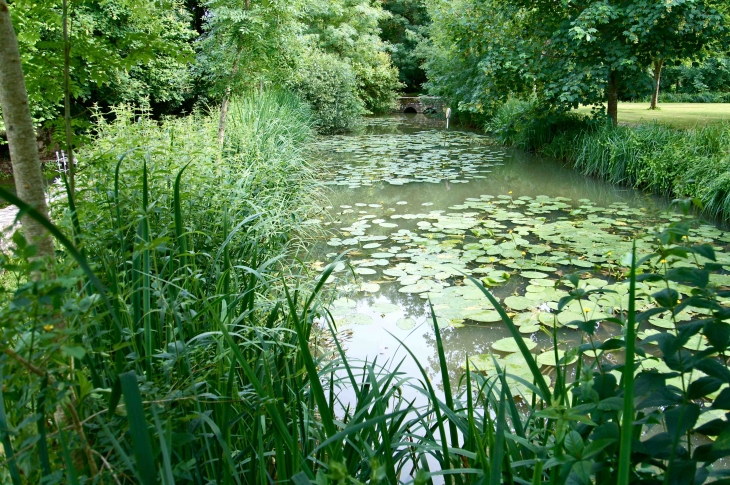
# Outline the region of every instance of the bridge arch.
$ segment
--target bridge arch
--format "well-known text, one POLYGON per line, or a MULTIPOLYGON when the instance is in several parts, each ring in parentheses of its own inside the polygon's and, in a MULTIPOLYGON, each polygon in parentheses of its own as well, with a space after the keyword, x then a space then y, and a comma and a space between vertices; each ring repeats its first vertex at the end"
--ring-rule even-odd
POLYGON ((394 109, 394 112, 401 113, 436 114, 436 113, 443 112, 444 104, 441 98, 432 96, 405 96, 397 99, 397 105, 394 109))

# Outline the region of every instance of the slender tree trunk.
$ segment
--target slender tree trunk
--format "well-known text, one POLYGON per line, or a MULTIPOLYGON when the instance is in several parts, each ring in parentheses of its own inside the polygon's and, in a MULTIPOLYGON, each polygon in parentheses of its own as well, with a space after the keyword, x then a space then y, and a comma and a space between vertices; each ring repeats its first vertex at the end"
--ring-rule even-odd
POLYGON ((610 117, 614 125, 616 125, 618 120, 618 75, 616 71, 610 71, 608 81, 608 88, 607 111, 608 116, 610 117))
MULTIPOLYGON (((226 89, 222 102, 219 118, 218 137, 219 146, 223 144, 225 134, 226 122, 229 100, 231 92, 230 84, 226 89)), ((242 52, 242 46, 238 48, 231 72, 230 79, 233 80, 237 74, 241 52, 242 52)))
POLYGON ((224 140, 227 114, 229 99, 231 89, 228 87, 224 95, 221 106, 220 111, 219 117, 218 136, 218 141, 219 145, 222 145, 224 140))
MULTIPOLYGON (((40 164, 36 135, 32 121, 16 36, 12 24, 9 9, 5 0, 0 0, 0 99, 7 135, 16 189, 18 197, 33 207, 45 217, 49 216, 45 197, 44 182, 40 164)), ((30 242, 38 245, 39 256, 54 256, 53 241, 42 226, 34 220, 26 216, 22 221, 26 239, 30 242)))
POLYGON ((657 59, 653 61, 654 79, 654 88, 652 96, 651 101, 650 109, 657 109, 658 99, 660 88, 661 76, 661 72, 663 65, 663 59, 657 59))

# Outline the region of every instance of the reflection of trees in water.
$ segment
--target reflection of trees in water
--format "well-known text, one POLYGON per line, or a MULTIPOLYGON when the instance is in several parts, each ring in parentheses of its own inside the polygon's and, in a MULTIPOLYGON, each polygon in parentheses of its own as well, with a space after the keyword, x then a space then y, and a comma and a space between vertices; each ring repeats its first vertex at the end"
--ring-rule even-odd
POLYGON ((405 317, 412 318, 416 320, 424 316, 428 307, 427 301, 414 294, 401 293, 397 290, 402 286, 397 282, 382 283, 379 292, 367 297, 366 301, 370 304, 375 303, 383 297, 392 303, 399 306, 405 317))
MULTIPOLYGON (((490 352, 491 341, 498 340, 493 337, 495 330, 501 335, 497 338, 502 338, 501 333, 506 332, 502 324, 480 324, 461 328, 447 328, 441 329, 441 336, 450 379, 453 388, 455 389, 464 371, 462 367, 468 357, 490 352)), ((420 356, 422 365, 431 373, 439 376, 439 389, 443 390, 443 384, 440 378, 440 368, 435 337, 432 331, 424 335, 424 340, 433 351, 427 356, 420 356)))
POLYGON ((494 172, 496 177, 503 183, 509 184, 503 190, 514 190, 515 196, 524 195, 533 195, 563 196, 575 199, 586 198, 597 204, 610 204, 616 202, 624 202, 634 207, 641 207, 663 209, 666 205, 666 200, 632 189, 618 186, 587 176, 563 166, 559 162, 517 150, 509 150, 505 165, 494 172))

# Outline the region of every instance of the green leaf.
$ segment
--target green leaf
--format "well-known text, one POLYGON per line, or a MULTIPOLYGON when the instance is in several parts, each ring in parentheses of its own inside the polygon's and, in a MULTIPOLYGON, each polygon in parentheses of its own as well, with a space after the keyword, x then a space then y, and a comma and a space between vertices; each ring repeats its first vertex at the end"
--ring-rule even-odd
POLYGON ((566 451, 570 454, 576 458, 580 458, 583 451, 585 447, 582 436, 575 430, 571 430, 565 437, 564 444, 566 451))
POLYGON ((80 360, 83 359, 86 354, 86 348, 79 346, 68 346, 64 345, 60 347, 64 355, 80 360))
POLYGON ((122 391, 126 407, 126 412, 129 423, 137 469, 135 471, 138 478, 143 485, 157 485, 157 471, 153 459, 154 455, 152 449, 147 422, 135 372, 127 372, 119 376, 122 391))

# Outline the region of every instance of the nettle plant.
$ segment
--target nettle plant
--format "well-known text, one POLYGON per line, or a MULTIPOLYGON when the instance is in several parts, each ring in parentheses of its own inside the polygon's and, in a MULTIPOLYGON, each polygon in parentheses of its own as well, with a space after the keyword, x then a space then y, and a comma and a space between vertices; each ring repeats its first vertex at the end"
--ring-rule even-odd
MULTIPOLYGON (((560 366, 553 399, 548 406, 533 414, 536 419, 552 422, 553 435, 533 450, 544 459, 542 470, 559 483, 630 483, 701 484, 711 479, 717 483, 730 482, 730 470, 715 469, 712 464, 730 454, 730 422, 726 413, 730 408, 730 373, 727 356, 730 345, 730 291, 715 282, 722 281, 723 266, 716 263, 713 247, 707 244, 691 245, 689 239, 689 222, 673 224, 657 235, 655 252, 638 258, 635 250, 630 260, 628 312, 615 317, 571 322, 581 328, 588 341, 565 355, 561 362, 566 363, 577 354, 591 356, 588 360, 578 359, 575 382, 561 387, 560 366), (599 342, 593 336, 601 322, 617 323, 624 328, 624 335, 599 342), (623 350, 626 363, 608 364, 595 356, 600 352, 623 350), (662 324, 667 330, 659 331, 648 328, 649 320, 662 324), (646 289, 648 300, 640 294, 646 289)), ((581 287, 579 273, 564 277, 575 288, 559 302, 559 311, 574 301, 588 301, 607 297, 608 290, 581 287)), ((563 365, 563 383, 568 374, 563 365)))

